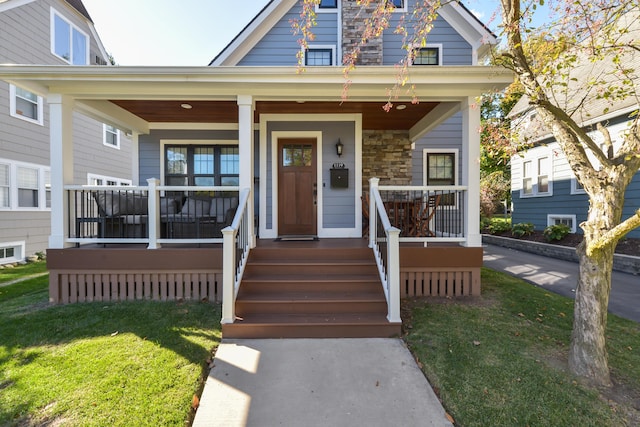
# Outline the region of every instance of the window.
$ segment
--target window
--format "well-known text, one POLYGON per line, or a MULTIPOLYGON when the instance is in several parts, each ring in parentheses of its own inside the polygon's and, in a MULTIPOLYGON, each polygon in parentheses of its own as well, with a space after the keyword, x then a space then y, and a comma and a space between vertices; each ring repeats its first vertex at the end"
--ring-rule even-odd
POLYGON ((39 205, 39 182, 38 169, 26 167, 19 167, 17 169, 18 206, 21 208, 37 208, 39 205))
POLYGON ((120 133, 118 129, 112 126, 103 123, 103 144, 115 148, 120 148, 120 133))
POLYGON ((396 11, 406 11, 406 7, 405 2, 404 0, 387 0, 387 3, 392 4, 396 9, 396 11))
POLYGON ((0 209, 11 210, 48 210, 50 207, 50 167, 28 163, 18 162, 6 159, 0 159, 0 209))
POLYGON ((319 8, 324 9, 337 8, 337 0, 321 0, 318 6, 319 8))
POLYGON ((53 9, 51 9, 51 50, 53 54, 73 65, 88 65, 89 49, 88 36, 64 18, 53 9))
POLYGON ((571 229, 571 233, 576 233, 576 215, 558 214, 551 214, 547 216, 547 225, 549 226, 563 224, 567 226, 571 229))
POLYGON ((576 177, 572 177, 571 182, 571 194, 584 194, 586 193, 583 186, 579 182, 576 177))
POLYGON ((413 59, 413 65, 441 65, 441 47, 421 47, 414 50, 415 55, 413 59))
POLYGON ((5 264, 22 261, 24 259, 25 249, 25 242, 24 241, 20 242, 0 242, 0 265, 5 264))
MULTIPOLYGON (((458 150, 452 150, 424 149, 423 154, 423 161, 424 165, 423 178, 423 182, 428 186, 453 186, 458 184, 457 174, 458 150)), ((447 194, 443 194, 440 202, 440 206, 456 206, 456 192, 447 194)))
POLYGON ((41 125, 43 125, 43 98, 31 92, 16 86, 10 84, 10 115, 14 117, 18 118, 41 125))
POLYGON ((101 175, 89 173, 87 176, 88 185, 99 186, 107 185, 108 186, 125 186, 132 185, 132 181, 127 179, 123 179, 101 175))
POLYGON ((528 197, 552 195, 551 168, 551 161, 549 156, 543 156, 535 159, 531 159, 523 161, 522 172, 523 173, 522 182, 521 197, 528 197))
POLYGON ((334 51, 332 48, 309 48, 305 53, 305 65, 310 66, 329 66, 333 65, 333 61, 334 51))
POLYGON ((239 182, 239 148, 235 146, 203 145, 165 145, 165 184, 179 186, 237 186, 239 182))
POLYGON ((0 164, 0 208, 10 208, 10 164, 0 164))

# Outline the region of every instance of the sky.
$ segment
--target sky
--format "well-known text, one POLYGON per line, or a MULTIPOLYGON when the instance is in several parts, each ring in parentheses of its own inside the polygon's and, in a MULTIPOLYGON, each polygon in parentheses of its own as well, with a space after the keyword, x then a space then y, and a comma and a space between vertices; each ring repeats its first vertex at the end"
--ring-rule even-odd
MULTIPOLYGON (((105 48, 114 58, 118 65, 195 66, 205 66, 249 23, 268 2, 267 0, 83 0, 105 48)), ((498 0, 467 0, 463 3, 478 16, 493 31, 496 27, 496 20, 491 18, 498 6, 498 0)))

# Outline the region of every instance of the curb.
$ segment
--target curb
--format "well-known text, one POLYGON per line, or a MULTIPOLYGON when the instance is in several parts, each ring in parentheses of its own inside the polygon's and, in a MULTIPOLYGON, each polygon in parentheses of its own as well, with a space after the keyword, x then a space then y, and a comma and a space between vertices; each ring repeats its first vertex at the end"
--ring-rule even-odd
MULTIPOLYGON (((511 238, 483 234, 482 239, 483 243, 489 244, 554 258, 578 263, 578 257, 574 248, 537 242, 533 242, 511 238)), ((613 270, 635 275, 640 275, 640 257, 618 254, 614 254, 613 270)))

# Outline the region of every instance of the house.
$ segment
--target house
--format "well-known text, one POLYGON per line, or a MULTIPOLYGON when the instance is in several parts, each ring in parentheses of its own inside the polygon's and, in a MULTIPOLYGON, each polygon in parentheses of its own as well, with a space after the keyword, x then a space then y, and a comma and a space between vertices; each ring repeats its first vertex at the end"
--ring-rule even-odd
MULTIPOLYGON (((365 64, 352 71, 348 100, 340 101, 345 80, 340 61, 352 38, 358 10, 353 1, 323 2, 318 6, 318 36, 305 53, 306 72, 299 74, 295 58, 299 47, 289 22, 302 11, 298 0, 272 0, 206 67, 109 67, 89 68, 30 66, 0 67, 0 77, 47 95, 51 112, 51 145, 61 162, 52 168, 52 232, 48 254, 51 302, 138 299, 223 301, 223 332, 227 337, 304 336, 387 336, 400 333, 400 296, 423 295, 478 295, 482 254, 479 226, 479 110, 476 99, 483 92, 502 89, 512 81, 512 74, 500 68, 481 66, 482 58, 497 39, 466 9, 455 2, 443 6, 429 41, 410 70, 419 104, 403 93, 388 113, 382 109, 388 99, 387 90, 396 80, 401 41, 390 29, 362 59, 365 64), (76 145, 68 123, 74 109, 93 114, 132 134, 137 168, 133 187, 104 188, 72 185, 72 166, 62 154, 76 145)), ((395 2, 399 12, 411 10, 414 1, 395 2)))
MULTIPOLYGON (((512 223, 532 223, 536 230, 544 230, 548 225, 565 224, 575 233, 583 234, 579 225, 586 220, 589 207, 589 198, 573 173, 565 156, 552 135, 539 121, 535 111, 528 104, 528 97, 523 96, 513 108, 509 115, 512 120, 512 128, 517 131, 521 140, 532 146, 511 158, 511 183, 513 207, 512 223)), ((604 136, 596 129, 599 123, 609 130, 614 154, 622 143, 624 134, 635 119, 639 106, 637 98, 633 96, 613 102, 589 92, 583 82, 598 79, 609 83, 614 87, 627 85, 616 80, 620 77, 612 72, 612 61, 604 65, 585 59, 572 68, 566 95, 560 93, 556 99, 567 99, 566 109, 597 143, 604 147, 604 136)), ((640 207, 640 172, 627 187, 622 215, 623 219, 631 217, 640 207)), ((631 70, 640 70, 640 55, 633 51, 624 58, 622 63, 631 70)), ((627 35, 637 41, 640 35, 640 21, 631 19, 627 35)), ((631 238, 640 238, 640 230, 636 229, 626 235, 631 238)), ((588 152, 592 164, 597 167, 598 160, 588 152)), ((634 79, 637 88, 640 83, 636 73, 634 79)))
MULTIPOLYGON (((31 90, 18 82, 10 83, 2 81, 0 85, 0 265, 20 261, 38 252, 45 252, 51 232, 51 161, 49 145, 50 112, 45 93, 31 90)), ((80 0, 67 1, 55 0, 21 1, 7 0, 0 3, 0 64, 39 64, 80 66, 85 65, 107 65, 108 56, 96 32, 90 17, 80 0)), ((127 137, 107 121, 95 120, 77 112, 72 115, 74 144, 73 151, 73 175, 69 181, 79 184, 131 184, 131 147, 127 137)))

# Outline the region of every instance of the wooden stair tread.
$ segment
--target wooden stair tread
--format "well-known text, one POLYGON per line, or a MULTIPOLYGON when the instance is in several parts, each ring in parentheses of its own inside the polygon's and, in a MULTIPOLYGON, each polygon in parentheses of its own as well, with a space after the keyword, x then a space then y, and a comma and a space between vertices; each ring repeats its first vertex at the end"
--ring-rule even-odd
POLYGON ((251 324, 270 325, 294 324, 313 325, 374 325, 383 325, 390 324, 386 317, 386 314, 364 313, 338 313, 308 314, 254 314, 241 319, 237 319, 234 325, 247 325, 251 324))
POLYGON ((338 295, 334 294, 291 294, 287 295, 263 293, 258 294, 252 293, 248 295, 239 296, 236 302, 241 302, 258 303, 262 302, 269 303, 299 303, 330 302, 374 302, 385 301, 383 292, 377 293, 372 293, 346 292, 338 295))

